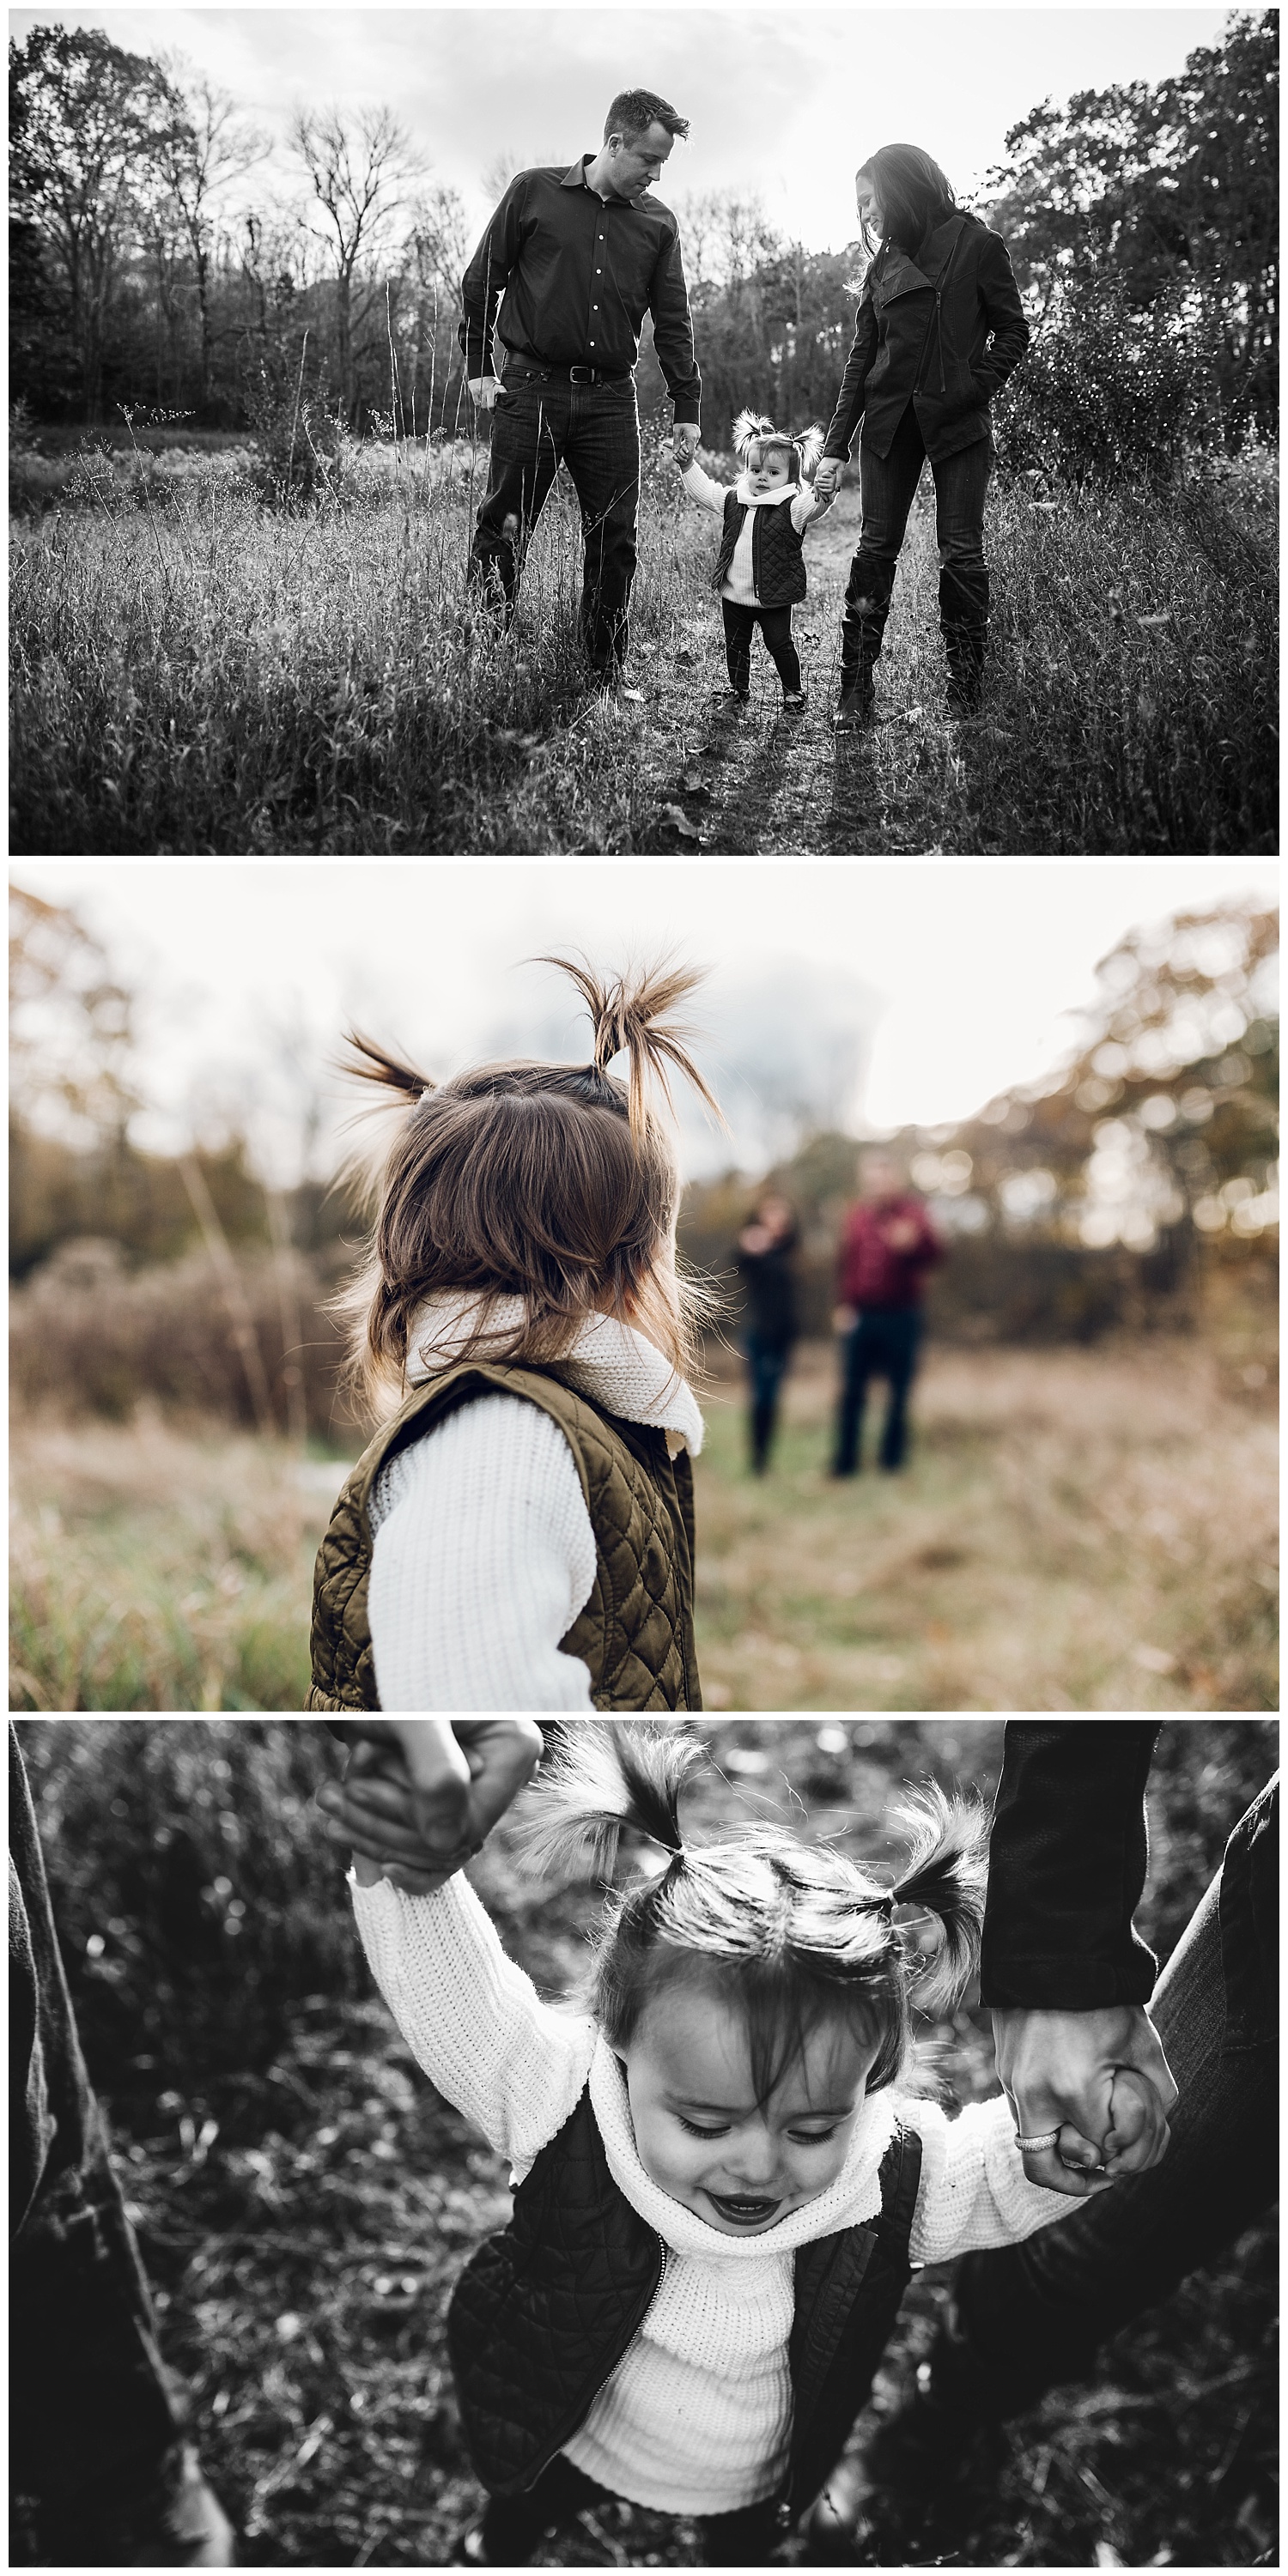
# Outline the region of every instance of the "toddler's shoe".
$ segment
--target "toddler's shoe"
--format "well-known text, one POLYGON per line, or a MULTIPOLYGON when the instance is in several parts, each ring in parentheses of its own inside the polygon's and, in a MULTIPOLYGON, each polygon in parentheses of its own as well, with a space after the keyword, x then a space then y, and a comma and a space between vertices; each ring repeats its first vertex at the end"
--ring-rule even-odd
POLYGON ((783 702, 785 714, 791 717, 799 717, 806 711, 807 703, 807 694, 803 691, 785 692, 783 702))
POLYGON ((736 691, 732 689, 712 692, 708 702, 715 713, 736 714, 745 710, 750 705, 750 691, 736 691))

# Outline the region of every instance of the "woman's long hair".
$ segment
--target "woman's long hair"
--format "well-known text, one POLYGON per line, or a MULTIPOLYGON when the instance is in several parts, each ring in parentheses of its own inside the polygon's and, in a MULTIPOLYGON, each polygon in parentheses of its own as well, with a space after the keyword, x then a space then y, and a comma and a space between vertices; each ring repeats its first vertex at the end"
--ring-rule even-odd
MULTIPOLYGON (((856 172, 856 180, 866 178, 873 187, 884 217, 881 239, 894 243, 912 257, 929 232, 957 208, 954 190, 942 169, 924 149, 908 144, 895 144, 879 148, 856 172)), ((860 231, 869 255, 879 246, 868 219, 860 217, 860 231)))
POLYGON ((712 1300, 698 1282, 677 1282, 673 1263, 678 1174, 668 1122, 671 1072, 679 1072, 718 1117, 718 1105, 688 1051, 675 1012, 701 978, 696 972, 667 965, 600 981, 583 961, 549 958, 573 979, 589 1011, 594 1031, 592 1059, 581 1066, 520 1062, 483 1065, 439 1084, 377 1042, 354 1033, 346 1072, 380 1088, 402 1113, 391 1145, 375 1173, 360 1151, 350 1157, 349 1173, 374 1205, 366 1259, 356 1279, 332 1302, 349 1327, 348 1381, 371 1412, 385 1410, 405 1392, 408 1362, 420 1352, 428 1366, 473 1358, 548 1364, 565 1357, 589 1317, 605 1311, 637 1322, 680 1374, 691 1370, 695 1327, 712 1300), (432 1318, 416 1317, 430 1298, 443 1298, 443 1346, 435 1346, 432 1318), (607 1069, 619 1052, 629 1060, 625 1083, 607 1069), (499 1313, 502 1300, 520 1301, 517 1319, 499 1313), (460 1305, 470 1309, 463 1335, 460 1305))

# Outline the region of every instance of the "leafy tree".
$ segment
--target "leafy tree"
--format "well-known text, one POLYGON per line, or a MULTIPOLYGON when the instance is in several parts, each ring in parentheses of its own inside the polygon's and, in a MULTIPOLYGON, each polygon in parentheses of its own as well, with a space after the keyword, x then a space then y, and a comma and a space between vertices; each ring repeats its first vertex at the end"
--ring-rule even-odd
POLYGON ((10 190, 18 216, 40 231, 64 278, 84 406, 91 421, 100 415, 107 316, 127 248, 163 187, 159 151, 180 110, 157 62, 121 51, 100 30, 40 26, 10 50, 10 190))
POLYGON ((1266 10, 1258 19, 1235 18, 1220 45, 1192 53, 1179 77, 1155 86, 1140 83, 1077 94, 1061 107, 1048 100, 1006 134, 1007 161, 989 175, 989 219, 1007 238, 1020 284, 1036 303, 1039 321, 1070 322, 1089 278, 1112 276, 1128 309, 1162 317, 1192 366, 1210 371, 1224 436, 1236 448, 1250 427, 1267 437, 1277 421, 1277 315, 1278 13, 1266 10))

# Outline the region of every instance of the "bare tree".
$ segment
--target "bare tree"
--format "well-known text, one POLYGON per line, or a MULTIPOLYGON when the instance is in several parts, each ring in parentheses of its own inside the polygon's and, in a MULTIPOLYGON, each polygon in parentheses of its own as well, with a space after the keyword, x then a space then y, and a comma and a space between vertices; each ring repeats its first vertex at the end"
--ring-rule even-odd
POLYGON ((349 117, 336 108, 325 112, 299 111, 291 127, 290 144, 307 171, 320 214, 307 228, 324 243, 334 265, 337 360, 344 414, 351 422, 356 411, 355 316, 354 287, 361 260, 382 244, 406 186, 420 174, 423 165, 403 127, 388 108, 361 110, 349 117))
POLYGON ((210 289, 215 226, 211 200, 268 156, 272 147, 269 135, 240 119, 233 99, 203 74, 194 72, 183 56, 173 53, 162 57, 162 65, 181 112, 162 139, 159 158, 169 200, 168 219, 191 257, 200 328, 200 388, 203 405, 209 398, 214 347, 210 289))

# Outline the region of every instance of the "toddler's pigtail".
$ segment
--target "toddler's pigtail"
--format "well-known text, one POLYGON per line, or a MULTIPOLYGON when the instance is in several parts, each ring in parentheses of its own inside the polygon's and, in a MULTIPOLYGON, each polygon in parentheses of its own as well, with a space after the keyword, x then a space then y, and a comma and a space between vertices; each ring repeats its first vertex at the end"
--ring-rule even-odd
POLYGON ((429 1077, 354 1029, 348 1033, 346 1042, 351 1054, 341 1060, 340 1068, 347 1077, 368 1081, 416 1102, 436 1086, 429 1077))
POLYGON ((761 438, 771 434, 773 430, 773 423, 767 415, 759 415, 745 408, 734 420, 732 426, 732 443, 734 452, 744 463, 750 447, 761 438))
POLYGON ((630 971, 602 983, 585 960, 550 955, 539 960, 569 973, 584 997, 594 1025, 594 1069, 603 1076, 618 1053, 628 1055, 628 1108, 632 1136, 638 1140, 647 1126, 649 1085, 656 1082, 670 1110, 673 1106, 669 1075, 672 1067, 690 1083, 721 1126, 725 1124, 719 1105, 688 1051, 686 1027, 669 1017, 702 980, 702 970, 672 967, 664 961, 651 969, 630 971))
POLYGON ((606 1879, 611 1877, 621 1831, 632 1830, 674 1856, 683 1849, 677 1812, 680 1792, 687 1779, 706 1759, 703 1747, 687 1734, 630 1720, 582 1720, 566 1724, 532 1788, 523 1822, 525 1859, 540 1874, 563 1875, 579 1865, 585 1873, 606 1879))
POLYGON ((939 1918, 944 1936, 937 1956, 918 1980, 911 1997, 919 2011, 933 2015, 955 2005, 978 1962, 987 1873, 987 1820, 981 1807, 960 1798, 948 1798, 934 1782, 928 1782, 909 1796, 896 1814, 895 1823, 913 1836, 912 1848, 905 1872, 890 1892, 895 1905, 922 1904, 939 1918))
POLYGON ((802 478, 812 483, 815 471, 825 443, 825 433, 817 423, 812 423, 807 429, 794 435, 794 443, 798 453, 802 478))

